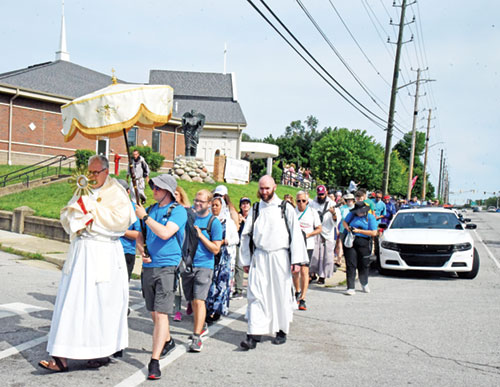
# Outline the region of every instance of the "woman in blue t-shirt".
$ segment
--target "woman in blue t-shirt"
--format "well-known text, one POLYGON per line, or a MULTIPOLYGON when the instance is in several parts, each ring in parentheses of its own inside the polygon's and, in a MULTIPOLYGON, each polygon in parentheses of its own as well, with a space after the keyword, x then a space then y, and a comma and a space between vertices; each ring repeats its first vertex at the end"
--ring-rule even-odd
POLYGON ((355 295, 355 285, 356 269, 358 270, 359 278, 363 290, 366 294, 370 292, 368 285, 368 276, 372 243, 372 237, 377 236, 377 222, 374 216, 368 212, 371 208, 361 201, 355 203, 354 207, 347 215, 343 221, 343 225, 346 231, 349 230, 354 234, 354 241, 352 247, 346 247, 344 238, 344 254, 346 262, 347 289, 345 295, 355 295))

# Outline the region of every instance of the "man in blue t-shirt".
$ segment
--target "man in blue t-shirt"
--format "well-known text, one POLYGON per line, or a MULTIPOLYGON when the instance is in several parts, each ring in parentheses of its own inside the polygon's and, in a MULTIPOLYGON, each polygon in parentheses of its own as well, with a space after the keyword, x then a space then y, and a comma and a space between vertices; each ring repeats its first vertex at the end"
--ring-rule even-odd
POLYGON ((187 213, 184 207, 175 203, 175 192, 177 185, 175 178, 170 175, 164 174, 150 179, 149 184, 153 192, 153 196, 157 203, 149 207, 147 211, 141 205, 137 203, 136 212, 137 217, 141 219, 146 228, 146 244, 149 256, 144 253, 144 243, 143 236, 140 232, 137 242, 137 247, 143 258, 143 269, 141 278, 143 295, 145 299, 146 307, 151 313, 154 324, 152 356, 148 368, 148 379, 154 380, 162 377, 159 365, 159 359, 174 350, 175 342, 170 336, 168 315, 173 313, 174 296, 177 284, 177 275, 176 271, 182 258, 182 243, 185 225, 187 221, 187 213))
POLYGON ((202 348, 202 342, 201 337, 208 333, 208 328, 204 327, 206 315, 206 310, 205 301, 207 297, 211 283, 214 266, 214 255, 218 254, 222 244, 223 238, 223 233, 222 226, 219 220, 212 215, 210 211, 213 196, 211 192, 207 190, 200 190, 196 195, 194 202, 194 209, 196 213, 196 218, 194 222, 194 227, 197 232, 199 241, 196 252, 193 258, 192 270, 186 270, 182 275, 182 284, 185 297, 187 301, 191 302, 194 316, 194 322, 193 333, 190 338, 189 350, 192 352, 200 352, 202 348), (210 220, 211 221, 210 234, 207 230, 210 220))
POLYGON ((386 205, 382 200, 383 195, 381 190, 377 190, 376 192, 375 190, 375 198, 372 200, 374 204, 375 208, 375 218, 377 221, 377 225, 385 218, 386 214, 386 205))

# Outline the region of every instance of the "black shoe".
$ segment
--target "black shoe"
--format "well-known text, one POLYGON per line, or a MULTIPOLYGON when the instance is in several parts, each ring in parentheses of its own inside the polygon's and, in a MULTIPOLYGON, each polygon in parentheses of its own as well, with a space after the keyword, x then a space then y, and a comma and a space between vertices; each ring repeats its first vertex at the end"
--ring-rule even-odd
POLYGON ((284 344, 286 341, 286 333, 280 330, 276 335, 276 337, 272 340, 272 344, 279 345, 284 344))
POLYGON ((122 350, 115 352, 112 356, 115 358, 121 357, 119 358, 123 357, 123 350, 122 350))
POLYGON ((310 275, 309 278, 309 283, 311 283, 317 280, 317 278, 318 278, 316 274, 312 274, 314 275, 310 275))
POLYGON ((161 378, 161 373, 159 364, 159 360, 153 359, 152 358, 148 366, 148 377, 146 377, 150 380, 157 380, 161 378))
POLYGON ((301 292, 299 291, 300 292, 295 292, 295 297, 297 302, 299 302, 299 300, 301 296, 301 292))
POLYGON ((175 349, 175 342, 172 337, 170 340, 170 341, 165 342, 164 346, 160 355, 160 358, 167 356, 170 353, 175 349))
POLYGON ((299 301, 298 309, 300 310, 304 310, 303 311, 307 310, 306 304, 304 299, 302 299, 300 300, 299 301))
POLYGON ((317 280, 317 284, 323 285, 324 283, 325 285, 325 278, 323 277, 319 277, 318 282, 317 280))
POLYGON ((247 335, 247 338, 243 341, 240 344, 241 348, 245 350, 255 349, 257 344, 257 340, 256 340, 251 336, 253 335, 247 335))

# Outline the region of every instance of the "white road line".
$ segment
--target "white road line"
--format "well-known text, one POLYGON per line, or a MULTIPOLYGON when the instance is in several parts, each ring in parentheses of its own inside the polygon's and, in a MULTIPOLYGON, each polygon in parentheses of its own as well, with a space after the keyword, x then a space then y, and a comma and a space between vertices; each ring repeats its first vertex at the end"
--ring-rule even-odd
POLYGON ((0 305, 0 318, 8 317, 16 315, 21 315, 44 310, 48 310, 47 308, 35 306, 33 305, 21 303, 10 303, 8 304, 4 304, 0 305))
MULTIPOLYGON (((204 342, 223 328, 229 325, 244 315, 247 305, 245 305, 226 317, 224 317, 217 323, 211 326, 210 325, 209 333, 203 340, 204 342)), ((147 380, 147 373, 148 371, 147 366, 145 366, 115 386, 120 387, 135 387, 147 380)), ((160 368, 163 369, 172 363, 187 352, 187 348, 186 345, 178 345, 174 351, 165 358, 160 361, 160 368)))
MULTIPOLYGON (((23 351, 34 347, 47 341, 48 341, 48 335, 46 335, 41 337, 22 343, 14 347, 9 348, 0 352, 0 360, 19 353, 23 351)), ((11 312, 10 316, 17 314, 24 314, 20 312, 26 309, 25 313, 29 313, 35 311, 44 310, 48 310, 45 308, 41 308, 26 304, 15 303, 9 304, 0 305, 0 312, 4 309, 11 311, 18 310, 18 313, 11 312)), ((134 311, 139 309, 145 305, 144 301, 130 306, 130 307, 134 311)))
POLYGON ((476 236, 482 245, 483 245, 491 259, 492 259, 498 268, 500 269, 500 264, 499 262, 494 256, 490 250, 479 235, 475 229, 474 232, 476 236))
POLYGON ((29 341, 24 343, 22 343, 17 346, 9 348, 0 352, 0 360, 1 360, 10 356, 15 355, 25 350, 29 349, 47 341, 48 339, 48 335, 46 335, 29 341))

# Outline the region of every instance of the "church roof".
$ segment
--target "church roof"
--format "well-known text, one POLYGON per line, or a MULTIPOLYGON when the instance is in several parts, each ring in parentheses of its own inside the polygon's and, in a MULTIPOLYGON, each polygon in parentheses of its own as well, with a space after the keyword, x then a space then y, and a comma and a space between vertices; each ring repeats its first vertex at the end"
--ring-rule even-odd
POLYGON ((237 94, 235 88, 234 74, 207 73, 164 70, 150 70, 149 84, 167 84, 174 88, 174 108, 173 117, 180 119, 184 113, 193 110, 201 113, 206 116, 206 123, 212 123, 235 124, 246 125, 246 120, 237 99, 237 94))
MULTIPOLYGON (((206 123, 215 123, 233 125, 246 125, 246 121, 236 96, 234 76, 231 74, 208 73, 158 70, 151 70, 149 84, 166 84, 172 86, 174 90, 174 118, 181 119, 184 113, 193 110, 206 115, 206 123)), ((101 73, 65 60, 56 60, 56 61, 37 64, 21 69, 0 74, 0 83, 66 98, 71 100, 111 85, 111 75, 101 73)), ((129 83, 120 79, 119 83, 129 83)))
MULTIPOLYGON (((56 95, 73 99, 105 87, 111 84, 111 79, 110 75, 104 74, 70 62, 62 60, 57 61, 42 63, 30 66, 29 67, 0 74, 0 83, 56 95)), ((123 84, 128 82, 119 81, 123 84)))

